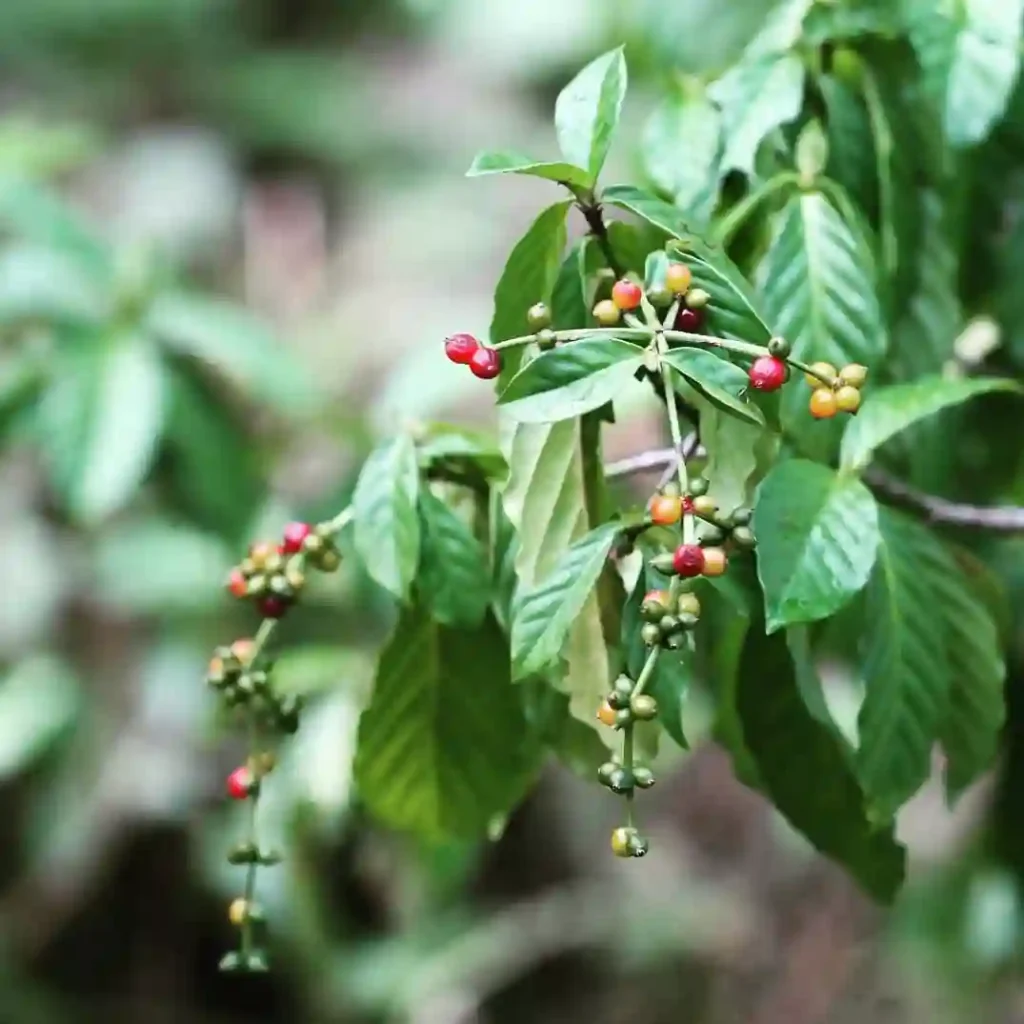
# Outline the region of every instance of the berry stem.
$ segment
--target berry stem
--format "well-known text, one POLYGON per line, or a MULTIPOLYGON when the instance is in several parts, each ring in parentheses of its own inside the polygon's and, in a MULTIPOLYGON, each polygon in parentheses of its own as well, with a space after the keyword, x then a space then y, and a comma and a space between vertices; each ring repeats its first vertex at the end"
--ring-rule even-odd
MULTIPOLYGON (((675 401, 667 401, 666 405, 673 450, 680 454, 676 462, 676 469, 681 495, 685 495, 688 490, 688 476, 685 459, 682 455, 683 438, 675 401)), ((684 512, 681 518, 683 543, 689 544, 696 542, 696 528, 693 514, 684 512)), ((661 367, 662 379, 667 395, 674 394, 668 364, 662 360, 661 367)), ((673 578, 674 586, 679 578, 673 578)))
MULTIPOLYGON (((254 931, 251 911, 254 905, 258 865, 257 860, 250 860, 247 866, 243 894, 247 911, 241 926, 240 932, 241 954, 247 959, 253 951, 254 943, 254 931)), ((259 851, 258 824, 258 809, 261 786, 259 784, 249 796, 249 816, 246 842, 251 850, 259 851)), ((255 713, 250 711, 248 718, 248 739, 250 771, 259 753, 259 736, 257 719, 255 713)), ((276 620, 265 620, 264 625, 270 622, 272 626, 276 620)))
MULTIPOLYGON (((635 697, 641 695, 648 684, 656 667, 661 650, 661 646, 654 646, 649 653, 630 696, 635 697)), ((629 738, 630 751, 632 748, 632 738, 630 733, 629 738)))
MULTIPOLYGON (((652 333, 651 329, 641 325, 632 328, 619 326, 603 328, 599 327, 553 331, 550 336, 557 342, 564 342, 578 340, 593 336, 599 336, 625 338, 641 340, 650 337, 652 333)), ((494 344, 491 348, 496 351, 523 346, 537 342, 538 334, 531 334, 510 339, 494 344)))
POLYGON ((690 345, 715 347, 753 358, 757 358, 768 354, 767 347, 718 337, 673 330, 666 330, 662 333, 667 341, 690 345))

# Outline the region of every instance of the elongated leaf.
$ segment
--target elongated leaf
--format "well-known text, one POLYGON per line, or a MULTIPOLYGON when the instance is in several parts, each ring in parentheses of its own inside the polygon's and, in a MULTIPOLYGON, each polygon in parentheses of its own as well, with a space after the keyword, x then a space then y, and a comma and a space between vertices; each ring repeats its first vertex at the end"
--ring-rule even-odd
POLYGON ((483 546, 466 523, 441 500, 427 490, 419 495, 421 542, 420 563, 417 584, 422 600, 439 623, 449 626, 480 626, 491 600, 491 575, 483 546))
POLYGON ((960 575, 951 557, 926 527, 885 508, 880 515, 881 539, 877 565, 867 592, 868 599, 863 667, 867 691, 859 716, 858 773, 879 814, 889 818, 924 783, 930 774, 931 754, 941 724, 948 719, 952 678, 944 630, 945 595, 951 586, 945 580, 960 575))
POLYGON ((925 87, 941 110, 944 131, 950 144, 955 147, 970 146, 982 141, 1003 114, 1019 72, 1024 2, 1020 0, 966 0, 953 4, 936 4, 930 0, 905 0, 905 8, 910 38, 922 67, 925 87))
POLYGON ((602 191, 602 201, 606 204, 630 211, 671 237, 690 240, 697 244, 695 229, 691 227, 681 210, 647 190, 628 185, 612 185, 602 191))
POLYGON ((293 355, 279 344, 260 321, 243 310, 225 302, 187 293, 165 293, 154 302, 145 319, 145 329, 173 350, 212 366, 237 383, 253 397, 270 403, 285 412, 297 412, 308 408, 313 394, 313 387, 293 355))
MULTIPOLYGON (((565 220, 571 202, 563 201, 548 207, 540 214, 510 253, 495 291, 493 316, 490 327, 490 339, 493 343, 532 333, 525 316, 531 305, 548 298, 557 275, 566 239, 565 220)), ((518 348, 504 352, 501 384, 507 382, 518 368, 522 357, 522 350, 518 348)))
POLYGON ((764 592, 766 624, 770 633, 785 626, 825 619, 839 610, 866 584, 874 564, 879 541, 877 504, 871 494, 857 478, 838 475, 826 467, 802 460, 779 463, 758 487, 752 525, 758 540, 758 573, 764 592))
POLYGON ((826 173, 846 189, 869 218, 873 219, 877 214, 879 202, 877 177, 878 171, 877 157, 870 119, 862 98, 834 75, 822 75, 817 82, 825 102, 829 152, 826 173))
POLYGON ((725 412, 757 425, 764 425, 764 418, 759 408, 745 401, 742 396, 746 391, 749 382, 747 373, 735 364, 704 350, 693 348, 677 348, 667 353, 663 359, 692 386, 718 408, 725 412))
POLYGON ((974 378, 952 379, 934 377, 903 384, 894 385, 874 392, 868 397, 858 415, 849 424, 844 432, 841 451, 842 469, 861 470, 870 459, 873 452, 888 440, 918 421, 934 415, 944 408, 964 402, 974 396, 995 391, 1021 391, 1020 386, 1013 381, 1001 378, 974 378))
POLYGON ((134 334, 122 334, 107 338, 79 339, 78 347, 63 358, 41 402, 37 425, 55 488, 73 515, 87 524, 97 522, 126 504, 149 471, 165 423, 165 375, 159 354, 146 339, 134 334))
POLYGON ((603 166, 619 118, 627 86, 627 69, 622 49, 618 48, 599 57, 586 66, 559 94, 555 107, 555 126, 560 148, 567 161, 588 173, 592 185, 603 166))
POLYGON ((785 818, 821 852, 844 866, 867 892, 882 903, 891 901, 904 879, 905 851, 894 839, 892 827, 879 827, 874 820, 842 744, 834 731, 814 720, 801 698, 785 638, 781 635, 766 637, 756 625, 749 633, 743 654, 736 694, 736 704, 744 744, 756 766, 759 785, 785 818))
POLYGON ((708 404, 700 408, 700 437, 708 457, 703 474, 711 483, 712 492, 722 511, 728 513, 741 506, 749 507, 753 499, 753 489, 770 466, 774 463, 779 445, 778 435, 766 429, 763 425, 744 421, 708 404))
POLYGON ((558 661, 571 628, 594 589, 619 529, 618 524, 608 524, 593 530, 570 546, 552 571, 544 576, 537 584, 520 594, 515 606, 511 634, 511 642, 514 678, 523 678, 542 672, 558 661))
POLYGON ((559 162, 543 162, 513 151, 486 151, 478 154, 467 172, 467 177, 476 177, 489 175, 512 174, 536 177, 570 185, 586 187, 592 182, 588 171, 569 163, 559 162))
POLYGON ((372 813, 382 821, 433 841, 455 837, 470 838, 484 835, 494 818, 508 811, 521 796, 532 771, 536 754, 523 740, 526 728, 521 704, 509 676, 508 650, 499 629, 489 618, 480 629, 451 629, 435 624, 422 608, 405 609, 380 660, 371 703, 360 719, 354 771, 358 791, 372 813))
POLYGON ((13 324, 29 319, 81 327, 98 326, 110 312, 110 297, 104 288, 88 273, 82 269, 80 262, 60 251, 29 244, 17 244, 0 252, 0 323, 13 324))
POLYGON ((600 407, 619 396, 632 382, 636 371, 644 362, 643 350, 627 341, 601 337, 584 339, 543 353, 534 359, 513 378, 498 400, 509 415, 521 423, 551 422, 575 418, 600 407))
POLYGON ((415 447, 406 435, 399 435, 376 448, 367 459, 357 481, 352 503, 355 520, 354 541, 355 547, 370 577, 401 601, 407 597, 416 572, 420 550, 420 530, 417 508, 419 476, 415 447))
POLYGON ((561 264, 553 287, 551 301, 552 327, 556 330, 582 328, 588 324, 591 305, 589 301, 587 275, 591 249, 588 239, 584 239, 574 245, 561 264))
POLYGON ((804 82, 804 65, 797 56, 770 54, 756 60, 741 62, 716 81, 708 90, 710 98, 721 108, 725 145, 720 164, 721 174, 733 169, 753 176, 755 156, 761 144, 773 130, 796 119, 802 107, 804 82))

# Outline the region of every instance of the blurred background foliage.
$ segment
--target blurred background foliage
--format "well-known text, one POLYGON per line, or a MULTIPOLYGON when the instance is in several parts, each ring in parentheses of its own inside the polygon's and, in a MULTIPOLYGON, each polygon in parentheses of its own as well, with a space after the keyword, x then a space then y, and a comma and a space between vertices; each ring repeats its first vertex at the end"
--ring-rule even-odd
MULTIPOLYGON (((503 144, 550 152, 550 106, 556 91, 594 52, 625 39, 633 82, 608 181, 637 173, 636 144, 655 100, 685 76, 726 67, 763 24, 769 0, 560 0, 38 0, 0 4, 0 548, 6 587, 0 609, 0 800, 6 839, 0 852, 0 1021, 20 1022, 469 1021, 922 1021, 1019 1019, 1024 993, 1013 979, 1021 926, 1016 885, 1002 873, 979 868, 971 836, 988 800, 984 786, 950 814, 931 790, 913 802, 901 826, 917 863, 914 882, 893 913, 881 917, 839 872, 810 853, 733 780, 724 756, 701 748, 658 786, 650 827, 659 853, 636 870, 603 855, 615 808, 598 787, 554 768, 495 845, 422 849, 368 825, 349 789, 353 734, 390 608, 351 570, 319 586, 303 614, 287 624, 280 684, 313 696, 312 711, 265 794, 267 829, 292 851, 282 870, 263 873, 278 970, 268 979, 226 980, 215 969, 229 932, 224 909, 239 880, 222 853, 238 826, 221 797, 221 779, 239 754, 217 726, 202 680, 210 647, 255 625, 224 598, 220 582, 245 541, 293 516, 334 513, 375 437, 425 419, 490 423, 492 397, 440 357, 438 339, 455 330, 487 331, 492 291, 508 247, 536 211, 543 182, 466 183, 462 175, 476 149, 503 144)), ((641 408, 611 432, 611 458, 662 442, 641 408)))

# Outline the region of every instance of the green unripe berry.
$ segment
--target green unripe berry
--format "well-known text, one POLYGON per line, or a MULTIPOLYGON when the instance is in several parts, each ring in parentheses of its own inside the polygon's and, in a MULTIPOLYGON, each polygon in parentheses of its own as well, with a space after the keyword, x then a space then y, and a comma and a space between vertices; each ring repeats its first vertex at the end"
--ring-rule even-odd
POLYGON ((646 855, 649 849, 649 843, 647 839, 634 831, 634 833, 627 838, 627 848, 630 857, 640 858, 646 855))
POLYGON ((674 297, 673 293, 665 286, 653 286, 647 290, 647 297, 653 306, 660 309, 668 306, 672 301, 674 297))
POLYGON ((664 575, 675 575, 674 562, 674 557, 672 552, 663 552, 653 557, 648 564, 657 572, 664 575))
POLYGON ((260 572, 250 577, 247 582, 247 596, 261 596, 266 592, 268 584, 267 577, 260 572))
POLYGON ((679 621, 675 615, 664 615, 658 624, 662 637, 669 637, 678 631, 679 627, 679 621))
POLYGON ((542 351, 546 351, 555 347, 557 340, 553 331, 548 328, 543 328, 537 332, 537 343, 542 351))
POLYGON ((551 314, 547 305, 542 302, 538 302, 529 308, 527 315, 527 321, 530 328, 534 331, 539 331, 550 326, 551 320, 551 314))
POLYGON ((279 596, 290 596, 293 592, 290 582, 284 574, 279 573, 272 576, 269 581, 268 587, 271 592, 279 596))
POLYGON ((619 696, 623 696, 627 698, 631 695, 635 686, 635 682, 629 676, 622 674, 616 680, 614 686, 614 692, 619 696))
POLYGON ((784 359, 789 356, 791 349, 790 343, 785 339, 781 337, 774 337, 769 340, 767 347, 769 354, 780 359, 784 359))
POLYGON ((745 526, 749 525, 752 519, 752 509, 741 507, 734 510, 730 517, 730 522, 733 527, 740 526, 745 526))
POLYGON ((645 645, 650 646, 655 646, 661 643, 662 636, 661 631, 657 623, 645 623, 641 630, 641 638, 645 645))
POLYGON ((611 780, 618 767, 614 762, 609 761, 602 764, 599 768, 597 774, 598 781, 605 786, 610 786, 611 780))
POLYGON ((616 710, 615 717, 615 727, 619 729, 623 728, 631 724, 633 720, 633 713, 630 705, 616 710))
POLYGON ((631 712, 637 719, 646 721, 654 719, 657 715, 658 710, 656 700, 651 696, 647 694, 639 694, 631 699, 630 708, 631 712))
POLYGON ((699 622, 699 616, 695 614, 687 612, 681 612, 678 617, 679 624, 682 630, 687 631, 695 629, 699 622))
POLYGON ((689 481, 689 492, 692 497, 696 498, 707 494, 709 487, 709 483, 703 476, 699 476, 689 481))
POLYGON ((677 602, 677 614, 682 615, 691 615, 695 617, 699 617, 701 610, 701 605, 697 595, 690 592, 685 592, 679 595, 677 602))
POLYGON ((732 532, 732 539, 735 544, 742 549, 747 550, 751 550, 756 547, 756 538, 752 531, 747 526, 741 526, 735 528, 732 532))
POLYGON ((606 701, 612 709, 617 710, 628 706, 629 700, 628 695, 620 694, 614 690, 606 696, 606 701))
POLYGON ((716 514, 718 507, 717 502, 711 497, 705 494, 694 496, 692 503, 694 514, 702 518, 711 518, 716 514))
POLYGON ((698 288, 693 288, 686 293, 685 300, 686 308, 695 309, 701 309, 706 307, 710 301, 711 297, 706 290, 698 288))
POLYGON ((725 541, 727 535, 725 531, 719 527, 714 525, 707 525, 701 532, 700 536, 702 544, 709 546, 717 546, 721 544, 725 541))
POLYGON ((650 789, 655 783, 655 777, 652 771, 645 767, 635 767, 633 770, 635 786, 642 789, 650 789))
POLYGON ((632 771, 622 766, 616 766, 613 772, 610 773, 607 785, 609 789, 618 794, 624 794, 632 791, 634 787, 634 776, 632 771))
POLYGON ((338 551, 329 547, 321 551, 316 558, 316 566, 321 570, 328 573, 336 571, 341 563, 341 556, 338 551))
POLYGON ((667 609, 662 601, 651 598, 647 598, 643 602, 640 609, 640 616, 647 622, 658 622, 666 614, 667 609))

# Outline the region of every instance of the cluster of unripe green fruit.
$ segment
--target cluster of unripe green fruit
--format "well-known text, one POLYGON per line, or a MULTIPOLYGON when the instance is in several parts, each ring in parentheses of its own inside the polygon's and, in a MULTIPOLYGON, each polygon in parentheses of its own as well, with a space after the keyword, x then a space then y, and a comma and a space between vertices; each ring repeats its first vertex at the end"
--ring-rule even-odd
POLYGON ((229 646, 217 648, 208 666, 207 684, 219 694, 225 709, 244 709, 252 713, 261 726, 282 734, 293 734, 298 730, 302 703, 301 695, 277 695, 271 686, 268 672, 263 668, 256 668, 252 663, 253 639, 245 638, 234 642, 229 646))

